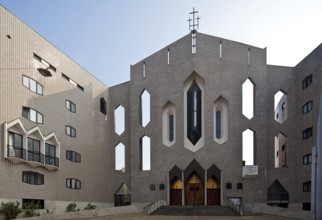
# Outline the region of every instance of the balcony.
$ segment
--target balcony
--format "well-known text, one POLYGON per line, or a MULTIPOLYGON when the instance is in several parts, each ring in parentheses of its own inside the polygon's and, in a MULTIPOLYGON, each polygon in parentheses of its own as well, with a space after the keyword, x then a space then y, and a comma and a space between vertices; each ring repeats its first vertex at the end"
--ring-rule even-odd
POLYGON ((267 203, 289 203, 289 194, 287 193, 268 193, 267 203))
POLYGON ((18 163, 25 162, 26 160, 26 149, 25 149, 21 147, 17 147, 10 145, 8 145, 7 148, 7 159, 8 159, 14 163, 18 163))
POLYGON ((40 153, 41 152, 36 152, 28 151, 28 162, 31 166, 36 167, 43 166, 44 164, 44 154, 40 153))
POLYGON ((242 177, 245 178, 253 178, 257 176, 258 174, 258 166, 256 165, 246 165, 242 167, 242 177))
POLYGON ((49 170, 55 170, 59 168, 59 158, 55 157, 47 156, 46 154, 45 159, 45 167, 49 170))

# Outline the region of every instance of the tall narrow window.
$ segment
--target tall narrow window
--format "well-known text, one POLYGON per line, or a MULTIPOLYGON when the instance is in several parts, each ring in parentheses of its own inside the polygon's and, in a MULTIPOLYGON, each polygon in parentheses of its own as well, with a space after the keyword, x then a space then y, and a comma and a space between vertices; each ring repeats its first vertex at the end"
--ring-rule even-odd
POLYGON ((10 157, 14 157, 21 158, 25 159, 25 153, 23 149, 23 142, 22 135, 16 133, 10 132, 9 131, 8 140, 8 156, 10 157))
POLYGON ((274 96, 274 117, 276 121, 282 124, 283 123, 287 120, 288 116, 288 102, 287 95, 284 91, 280 90, 274 96))
POLYGON ((145 62, 143 62, 143 67, 142 74, 143 80, 146 76, 146 67, 145 62))
POLYGON ((121 143, 119 143, 115 148, 115 170, 125 172, 125 146, 121 143))
POLYGON ((106 102, 104 98, 102 98, 104 97, 100 98, 100 112, 104 114, 105 116, 106 114, 106 102))
POLYGON ((171 143, 174 139, 174 115, 172 114, 170 115, 169 116, 169 140, 171 143))
POLYGON ((202 130, 201 119, 202 115, 201 108, 201 99, 202 94, 201 90, 195 80, 194 80, 191 85, 188 91, 187 92, 187 127, 187 137, 191 142, 194 146, 196 144, 202 135, 202 130))
POLYGON ((168 47, 167 56, 167 63, 169 66, 170 62, 170 49, 168 47))
POLYGON ((249 47, 248 50, 248 57, 247 55, 248 62, 248 66, 252 65, 251 64, 251 51, 249 47))
POLYGON ((221 138, 221 113, 220 111, 216 111, 216 138, 219 139, 221 138))
POLYGON ((147 171, 151 170, 151 147, 150 138, 147 136, 145 136, 140 139, 140 145, 141 165, 141 170, 143 171, 147 171))
POLYGON ((222 96, 221 96, 215 100, 214 105, 213 116, 214 124, 213 128, 214 132, 214 141, 221 145, 228 141, 228 112, 229 104, 227 100, 222 96))
POLYGON ((144 128, 150 121, 150 95, 148 91, 146 90, 144 90, 140 97, 141 107, 140 105, 141 109, 140 118, 141 124, 144 128))
POLYGON ((194 31, 190 32, 192 33, 192 54, 195 54, 196 52, 196 31, 194 31))
POLYGON ((288 161, 287 157, 288 149, 288 141, 287 136, 281 133, 278 133, 277 137, 276 135, 275 138, 275 168, 289 167, 288 166, 288 161))
POLYGON ((254 133, 252 130, 248 129, 242 133, 242 143, 243 147, 242 152, 243 164, 246 165, 254 165, 254 137, 255 139, 254 133))
POLYGON ((174 104, 169 101, 163 106, 162 111, 162 143, 166 146, 170 147, 171 146, 175 143, 175 130, 176 132, 175 123, 175 112, 176 112, 174 104))
POLYGON ((40 149, 40 141, 30 138, 28 138, 28 161, 34 161, 43 163, 43 157, 41 156, 40 149))
POLYGON ((119 105, 114 111, 114 129, 117 134, 120 135, 125 131, 125 110, 123 106, 121 105, 119 105))
POLYGON ((219 57, 221 60, 222 56, 222 42, 220 39, 219 52, 219 57))
POLYGON ((56 157, 56 146, 48 143, 46 143, 45 146, 45 161, 46 165, 49 165, 58 166, 58 161, 56 157))
POLYGON ((242 111, 243 115, 249 119, 253 118, 254 114, 254 87, 255 87, 251 80, 249 78, 243 83, 242 88, 242 111))

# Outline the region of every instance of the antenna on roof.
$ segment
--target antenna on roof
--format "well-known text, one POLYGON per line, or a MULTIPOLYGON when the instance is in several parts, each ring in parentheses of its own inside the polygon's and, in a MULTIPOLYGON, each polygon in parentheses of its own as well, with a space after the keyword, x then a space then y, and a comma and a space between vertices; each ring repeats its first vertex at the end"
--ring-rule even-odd
POLYGON ((192 30, 192 32, 196 32, 197 29, 199 29, 199 20, 201 19, 198 14, 197 18, 195 18, 195 14, 196 14, 199 12, 194 10, 196 9, 193 7, 193 11, 188 14, 192 14, 192 18, 193 17, 191 20, 190 16, 188 20, 187 20, 189 23, 189 30, 192 30), (192 20, 192 25, 191 23, 192 20))

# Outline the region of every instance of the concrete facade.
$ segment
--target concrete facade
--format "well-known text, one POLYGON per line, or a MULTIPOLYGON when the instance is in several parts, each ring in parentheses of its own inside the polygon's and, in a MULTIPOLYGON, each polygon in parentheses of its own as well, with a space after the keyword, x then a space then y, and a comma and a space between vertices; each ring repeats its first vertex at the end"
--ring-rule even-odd
MULTIPOLYGON (((263 204, 273 200, 268 189, 277 179, 288 193, 288 207, 302 209, 310 204, 310 192, 303 192, 303 184, 311 181, 311 163, 303 165, 304 156, 310 155, 312 147, 316 145, 316 132, 320 89, 322 84, 321 71, 322 45, 318 47, 295 67, 286 67, 266 65, 266 50, 241 43, 196 32, 196 47, 192 48, 192 33, 187 35, 132 66, 130 81, 113 87, 106 86, 8 11, 0 6, 1 32, 0 129, 0 172, 4 178, 0 178, 0 200, 41 199, 45 201, 45 208, 52 208, 70 201, 98 203, 107 206, 113 205, 115 192, 124 183, 130 188, 132 203, 151 203, 163 198, 169 202, 173 201, 172 176, 183 182, 178 192, 181 198, 176 201, 183 205, 191 203, 190 190, 198 184, 201 205, 212 203, 210 183, 215 183, 218 194, 214 194, 220 205, 224 205, 227 198, 232 197, 245 204, 263 204), (49 134, 54 134, 59 165, 51 169, 44 162, 36 164, 27 159, 10 157, 8 136, 10 131, 16 133, 23 132, 25 141, 29 137, 36 139, 43 136, 44 145, 49 134), (201 137, 194 145, 188 138, 188 93, 194 80, 201 91, 200 108, 201 137), (254 97, 253 117, 249 118, 242 114, 243 95, 242 88, 247 79, 254 85, 254 97), (243 165, 243 132, 248 129, 254 134, 252 164, 243 165), (287 139, 287 166, 276 166, 276 152, 275 141, 278 134, 283 134, 283 140, 287 139), (274 106, 274 95, 279 91, 285 92, 278 108, 287 100, 286 120, 277 121, 274 106), (150 122, 142 126, 141 93, 146 90, 150 95, 150 122), (21 178, 24 171, 38 172, 44 176, 44 185, 25 184, 21 178), (142 170, 143 144, 142 140, 145 136, 150 138, 151 169, 142 170), (115 148, 120 142, 125 146, 125 167, 123 171, 115 170, 115 148), (120 135, 115 132, 115 109, 121 105, 125 111, 125 130, 120 135), (38 124, 23 117, 23 106, 33 109, 42 114, 44 123, 38 124), (43 95, 37 94, 23 85, 23 75, 43 86, 43 95), (34 54, 55 68, 50 78, 40 74, 38 68, 42 67, 34 54), (66 159, 67 149, 81 154, 81 163, 76 163, 66 159), (66 187, 68 177, 82 181, 80 189, 70 189, 66 187), (174 114, 173 141, 166 140, 170 131, 167 114, 174 114), (76 104, 76 113, 70 112, 65 106, 66 99, 76 104), (66 135, 66 124, 76 129, 76 138, 66 135), (304 114, 303 107, 310 100, 314 107, 304 114), (102 113, 102 97, 106 103, 106 114, 102 113)), ((28 146, 26 142, 22 146, 28 151, 28 146)), ((42 153, 46 154, 44 146, 42 153)))

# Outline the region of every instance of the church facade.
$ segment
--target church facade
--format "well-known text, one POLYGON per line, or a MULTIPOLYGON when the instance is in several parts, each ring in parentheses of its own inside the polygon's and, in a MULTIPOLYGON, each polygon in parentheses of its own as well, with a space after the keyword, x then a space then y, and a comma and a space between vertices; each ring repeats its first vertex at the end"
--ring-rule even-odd
POLYGON ((321 73, 322 45, 318 47, 294 67, 267 65, 265 49, 193 31, 180 39, 131 66, 130 81, 111 87, 105 85, 8 11, 1 5, 1 20, 0 141, 1 145, 0 158, 0 201, 40 201, 44 208, 59 210, 65 208, 67 204, 74 201, 80 204, 95 203, 100 206, 121 205, 132 203, 149 203, 164 199, 171 205, 225 205, 225 201, 230 198, 239 204, 250 204, 263 203, 274 206, 310 210, 311 196, 311 178, 312 148, 316 145, 319 98, 322 82, 321 73), (274 105, 274 96, 280 92, 282 98, 274 105), (121 201, 124 194, 129 195, 126 202, 121 201))

